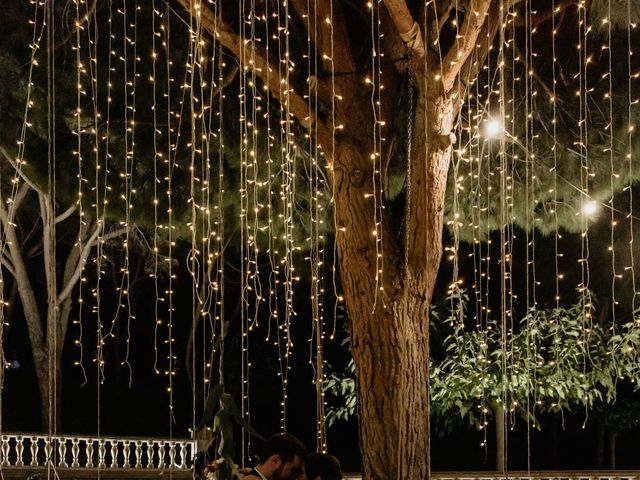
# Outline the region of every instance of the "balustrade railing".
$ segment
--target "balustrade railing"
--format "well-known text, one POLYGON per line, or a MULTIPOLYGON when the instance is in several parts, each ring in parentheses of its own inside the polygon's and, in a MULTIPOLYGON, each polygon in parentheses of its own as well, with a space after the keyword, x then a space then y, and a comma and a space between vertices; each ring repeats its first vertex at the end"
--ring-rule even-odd
MULTIPOLYGON (((431 480, 640 480, 640 471, 621 470, 619 471, 521 471, 495 472, 488 471, 446 472, 431 472, 431 480)), ((343 480, 360 480, 363 478, 358 474, 347 474, 343 476, 343 480)))
MULTIPOLYGON (((84 478, 77 472, 101 469, 105 472, 126 473, 126 478, 149 478, 153 471, 166 470, 176 472, 182 478, 191 478, 191 460, 194 454, 194 442, 189 439, 156 439, 99 437, 62 435, 51 437, 38 433, 8 433, 0 436, 0 472, 6 469, 16 472, 23 470, 36 470, 52 465, 61 472, 60 479, 64 477, 64 471, 74 471, 74 478, 84 478)), ((510 471, 505 473, 472 471, 464 472, 432 472, 431 476, 432 480, 640 480, 640 471, 628 471, 510 471)), ((361 475, 352 473, 343 475, 344 480, 361 480, 361 475)), ((87 478, 94 478, 90 474, 87 478)))
POLYGON ((30 433, 8 433, 0 436, 0 467, 40 467, 52 465, 58 468, 141 469, 157 469, 188 470, 194 453, 194 441, 187 439, 164 439, 120 438, 61 435, 51 437, 47 435, 30 433))

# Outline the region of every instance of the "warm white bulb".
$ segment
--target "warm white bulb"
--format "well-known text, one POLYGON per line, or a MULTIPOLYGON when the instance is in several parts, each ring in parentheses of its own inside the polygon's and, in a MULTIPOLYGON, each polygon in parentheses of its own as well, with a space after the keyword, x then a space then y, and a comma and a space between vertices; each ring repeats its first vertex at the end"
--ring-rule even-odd
POLYGON ((502 127, 501 122, 496 119, 490 119, 485 123, 484 133, 486 138, 497 138, 502 132, 502 127))
POLYGON ((598 205, 595 201, 590 201, 588 202, 583 204, 582 210, 585 215, 590 216, 596 214, 598 210, 599 210, 598 205))

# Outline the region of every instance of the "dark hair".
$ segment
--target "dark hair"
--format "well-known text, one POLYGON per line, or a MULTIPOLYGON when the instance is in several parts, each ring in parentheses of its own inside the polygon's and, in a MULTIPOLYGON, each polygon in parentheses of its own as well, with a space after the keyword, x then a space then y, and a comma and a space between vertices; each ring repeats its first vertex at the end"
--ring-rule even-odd
POLYGON ((297 456, 304 460, 307 453, 307 451, 303 444, 293 435, 285 434, 276 434, 271 437, 265 442, 260 460, 260 464, 264 464, 272 455, 279 455, 283 463, 290 462, 297 456))
POLYGON ((328 454, 312 453, 305 458, 305 471, 308 479, 313 480, 317 477, 319 477, 323 480, 341 480, 342 476, 340 464, 336 457, 328 454))

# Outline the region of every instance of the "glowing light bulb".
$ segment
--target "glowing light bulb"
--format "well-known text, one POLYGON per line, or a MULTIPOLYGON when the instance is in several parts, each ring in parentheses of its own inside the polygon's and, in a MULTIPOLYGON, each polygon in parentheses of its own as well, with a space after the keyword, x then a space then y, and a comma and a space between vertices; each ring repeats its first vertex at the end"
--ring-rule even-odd
POLYGON ((586 203, 585 203, 582 208, 583 214, 587 216, 592 216, 596 214, 598 212, 599 208, 598 203, 594 201, 590 201, 586 203))
POLYGON ((486 138, 492 139, 493 138, 497 138, 502 132, 502 125, 500 121, 496 119, 491 119, 486 122, 484 130, 484 134, 486 138))

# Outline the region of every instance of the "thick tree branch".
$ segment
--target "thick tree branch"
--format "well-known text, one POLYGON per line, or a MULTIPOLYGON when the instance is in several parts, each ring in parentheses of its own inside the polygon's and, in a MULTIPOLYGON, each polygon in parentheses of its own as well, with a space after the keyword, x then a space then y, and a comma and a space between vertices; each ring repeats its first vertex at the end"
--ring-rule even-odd
POLYGON ((31 188, 27 183, 23 183, 18 191, 14 197, 12 207, 10 212, 12 221, 16 212, 17 212, 26 196, 31 189, 31 188))
POLYGON ((353 58, 347 27, 339 3, 331 0, 315 0, 309 4, 310 10, 307 9, 307 0, 292 0, 291 3, 298 15, 307 26, 309 37, 315 45, 325 71, 331 72, 333 62, 334 71, 338 72, 353 71, 357 69, 353 58))
POLYGON ((39 354, 46 362, 46 347, 42 327, 42 320, 37 305, 36 298, 17 238, 15 226, 12 222, 9 222, 8 213, 4 205, 0 203, 0 220, 4 226, 10 256, 15 270, 14 278, 16 282, 23 307, 33 351, 36 358, 39 354))
POLYGON ((222 94, 224 89, 233 82, 240 68, 239 64, 233 63, 229 68, 224 74, 222 80, 221 78, 221 83, 216 85, 212 93, 212 98, 215 98, 222 94))
POLYGON ((443 60, 443 76, 442 80, 444 92, 449 92, 454 85, 455 80, 462 68, 464 64, 472 53, 476 45, 477 40, 487 20, 487 13, 492 3, 495 4, 500 2, 489 0, 471 0, 470 4, 455 42, 448 52, 443 60))
POLYGON ((0 256, 0 261, 1 263, 14 278, 15 278, 16 274, 15 275, 15 270, 9 259, 4 255, 3 254, 1 258, 0 256))
POLYGON ((319 26, 319 51, 321 58, 326 55, 328 60, 324 61, 325 68, 330 68, 330 62, 333 62, 334 72, 353 71, 357 69, 352 53, 351 44, 346 23, 338 2, 331 0, 318 0, 316 4, 317 11, 315 12, 319 26), (331 57, 333 49, 333 57, 331 57))
POLYGON ((240 61, 243 69, 252 70, 261 78, 272 95, 282 103, 301 124, 316 129, 319 143, 329 145, 332 137, 330 129, 323 123, 316 125, 310 125, 316 116, 309 108, 308 101, 290 87, 283 89, 285 83, 278 74, 278 66, 270 63, 267 57, 265 49, 261 48, 249 39, 243 39, 236 33, 220 18, 216 18, 213 12, 196 0, 177 0, 180 5, 199 19, 203 28, 213 36, 225 47, 233 53, 240 61))
POLYGON ((384 4, 399 32, 402 34, 410 31, 414 24, 414 20, 406 4, 405 0, 384 0, 384 4))
MULTIPOLYGON (((555 4, 555 9, 551 7, 546 9, 533 12, 530 18, 530 24, 534 27, 539 25, 546 21, 550 20, 554 15, 558 15, 560 13, 564 14, 564 11, 571 6, 578 6, 581 0, 558 0, 555 4)), ((515 18, 517 21, 515 25, 518 27, 522 27, 526 26, 526 19, 521 16, 515 18)))
POLYGON ((474 51, 466 60, 460 71, 459 75, 461 82, 461 90, 458 96, 459 99, 464 97, 468 85, 476 79, 487 58, 500 25, 499 16, 499 11, 500 7, 499 2, 493 2, 487 16, 487 20, 482 27, 481 31, 478 38, 483 40, 478 42, 474 51))
MULTIPOLYGON (((61 303, 68 299, 75 285, 79 279, 84 265, 89 255, 92 248, 96 246, 99 242, 105 242, 123 235, 127 232, 127 228, 118 229, 101 236, 99 235, 102 229, 103 222, 99 221, 91 236, 87 241, 85 234, 82 240, 86 240, 80 255, 79 244, 72 250, 76 253, 72 257, 71 253, 67 261, 73 268, 69 274, 65 273, 64 289, 58 296, 58 302, 61 303), (69 258, 74 261, 69 262, 69 258)), ((65 272, 68 270, 66 266, 65 272)))
POLYGON ((384 4, 392 19, 402 39, 407 47, 417 59, 422 59, 425 54, 424 42, 420 28, 413 18, 406 4, 405 0, 384 0, 384 4))
POLYGON ((73 205, 69 207, 66 211, 59 215, 55 218, 55 224, 57 224, 65 220, 71 216, 77 209, 78 208, 77 204, 73 204, 73 205))
POLYGON ((57 49, 63 46, 68 42, 76 35, 78 30, 84 29, 84 24, 89 22, 95 13, 96 12, 97 0, 94 0, 90 8, 87 8, 85 14, 80 16, 79 18, 75 18, 73 22, 73 29, 69 31, 65 37, 61 39, 56 43, 54 48, 57 49))
POLYGON ((19 166, 16 162, 11 156, 4 148, 0 146, 0 151, 5 158, 11 165, 22 179, 26 183, 34 190, 42 194, 42 190, 26 176, 21 166, 19 166))
POLYGON ((105 234, 102 237, 95 239, 93 246, 97 245, 98 242, 105 242, 121 236, 125 234, 127 232, 128 228, 122 228, 120 229, 114 230, 105 234))
MULTIPOLYGON (((98 221, 93 233, 82 248, 81 254, 78 256, 73 273, 65 284, 63 289, 58 296, 58 301, 59 305, 69 297, 81 275, 85 263, 97 238, 101 231, 103 223, 98 221)), ((80 238, 79 241, 74 248, 80 250, 80 238)))

